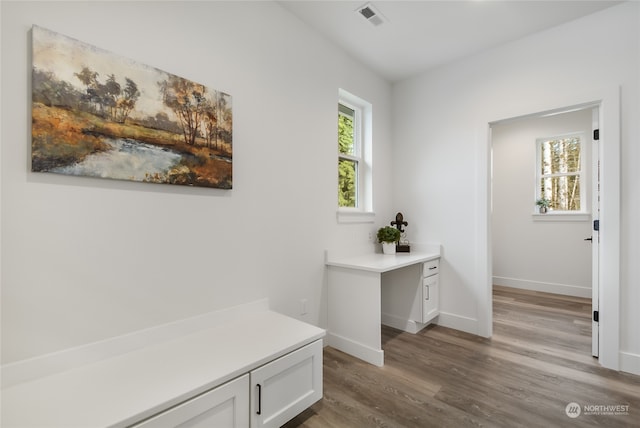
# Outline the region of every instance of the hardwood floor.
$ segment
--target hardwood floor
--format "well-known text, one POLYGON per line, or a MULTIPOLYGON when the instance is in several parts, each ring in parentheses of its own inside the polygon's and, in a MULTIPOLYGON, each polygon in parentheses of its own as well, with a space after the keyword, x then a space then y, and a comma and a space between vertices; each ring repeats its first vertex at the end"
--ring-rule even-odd
POLYGON ((383 348, 385 352, 385 366, 376 367, 329 347, 324 352, 324 398, 284 427, 340 427, 547 427, 640 427, 640 376, 603 369, 591 355, 591 341, 590 300, 495 286, 494 291, 494 335, 490 340, 439 326, 430 326, 415 335, 383 326, 383 348), (581 414, 573 419, 567 416, 566 408, 571 403, 578 403, 581 414), (583 406, 606 406, 617 405, 618 415, 607 414, 607 408, 583 406))

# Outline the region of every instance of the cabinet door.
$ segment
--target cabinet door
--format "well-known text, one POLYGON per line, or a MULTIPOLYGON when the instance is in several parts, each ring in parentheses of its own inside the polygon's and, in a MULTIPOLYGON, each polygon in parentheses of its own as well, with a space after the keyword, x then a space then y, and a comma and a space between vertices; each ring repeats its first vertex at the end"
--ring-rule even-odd
POLYGON ((134 428, 217 428, 223 427, 227 428, 249 428, 249 416, 247 412, 249 405, 249 375, 247 374, 202 394, 188 401, 155 416, 134 426, 134 428))
POLYGON ((251 372, 251 427, 279 427, 322 398, 323 391, 322 368, 322 340, 318 340, 310 344, 261 367, 251 372))
POLYGON ((429 322, 439 314, 439 275, 437 274, 423 279, 423 317, 422 322, 425 323, 429 322))

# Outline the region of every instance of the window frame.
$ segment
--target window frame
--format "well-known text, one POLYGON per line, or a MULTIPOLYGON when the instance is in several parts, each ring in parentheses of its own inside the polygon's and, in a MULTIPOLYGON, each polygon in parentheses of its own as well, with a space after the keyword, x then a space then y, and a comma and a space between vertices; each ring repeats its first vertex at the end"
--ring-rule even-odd
POLYGON ((353 147, 352 154, 343 153, 338 149, 338 164, 341 161, 347 161, 355 163, 356 180, 355 187, 355 207, 347 207, 339 206, 340 209, 345 208, 358 209, 362 206, 360 184, 363 178, 362 167, 361 167, 364 162, 362 155, 363 151, 362 146, 362 112, 359 107, 344 101, 338 101, 339 109, 338 114, 340 115, 349 116, 339 110, 341 105, 353 111, 352 121, 353 123, 353 147))
MULTIPOLYGON (((343 159, 356 162, 356 207, 342 207, 338 205, 338 196, 336 192, 337 219, 339 223, 369 223, 374 221, 375 217, 373 210, 373 197, 372 136, 372 104, 342 89, 338 89, 338 114, 341 114, 339 108, 340 104, 354 111, 354 155, 340 153, 337 139, 335 140, 337 156, 335 180, 339 180, 338 163, 343 159)), ((339 134, 336 129, 336 136, 339 134)))
POLYGON ((580 170, 575 173, 558 173, 550 174, 549 177, 572 176, 578 176, 580 189, 580 210, 549 210, 546 214, 541 214, 534 208, 534 216, 541 217, 538 219, 556 217, 566 217, 567 220, 581 220, 590 213, 590 208, 588 198, 588 193, 590 190, 590 185, 587 170, 588 155, 587 148, 587 141, 585 132, 572 132, 553 136, 536 138, 535 142, 536 158, 535 166, 534 201, 536 201, 542 197, 540 183, 544 176, 542 168, 541 145, 545 142, 555 140, 573 138, 578 138, 580 146, 580 170))

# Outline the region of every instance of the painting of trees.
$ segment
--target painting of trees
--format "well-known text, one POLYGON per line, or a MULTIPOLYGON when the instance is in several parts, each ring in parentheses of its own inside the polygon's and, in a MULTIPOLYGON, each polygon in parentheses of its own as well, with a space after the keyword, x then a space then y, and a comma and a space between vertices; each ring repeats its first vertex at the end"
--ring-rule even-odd
POLYGON ((136 83, 126 76, 124 90, 116 78, 116 76, 112 73, 108 75, 105 83, 99 83, 98 78, 99 74, 85 65, 80 72, 73 74, 85 87, 85 93, 82 99, 92 112, 101 114, 108 117, 112 120, 119 123, 124 123, 135 105, 140 96, 140 92, 136 83))
POLYGON ((125 78, 126 83, 125 87, 122 92, 122 96, 116 100, 116 120, 121 123, 124 123, 131 112, 134 109, 136 102, 140 96, 140 92, 135 82, 128 78, 125 78))
POLYGON ((164 104, 172 110, 178 118, 182 127, 185 144, 194 145, 202 117, 206 109, 207 101, 205 94, 206 90, 204 86, 174 75, 170 75, 165 81, 159 82, 160 90, 164 104))
POLYGON ((206 147, 217 147, 221 131, 224 129, 222 124, 230 122, 231 114, 227 106, 228 95, 218 91, 209 91, 204 86, 174 75, 169 75, 167 79, 158 83, 164 104, 172 110, 179 119, 185 143, 191 145, 196 145, 198 136, 202 138, 206 147))
POLYGON ((232 188, 232 99, 230 95, 211 89, 204 85, 125 58, 34 25, 33 29, 32 106, 32 171, 159 183, 209 187, 228 189, 232 188))

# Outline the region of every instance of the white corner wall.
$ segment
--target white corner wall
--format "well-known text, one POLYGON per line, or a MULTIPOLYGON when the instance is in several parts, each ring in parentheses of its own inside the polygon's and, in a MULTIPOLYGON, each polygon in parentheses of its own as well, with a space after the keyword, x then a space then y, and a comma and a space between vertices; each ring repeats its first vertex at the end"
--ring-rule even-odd
POLYGON ((509 118, 522 116, 594 100, 589 98, 603 88, 620 87, 621 141, 621 222, 619 315, 620 329, 620 359, 622 369, 640 373, 640 334, 637 328, 640 323, 640 263, 640 227, 637 220, 640 216, 640 200, 638 166, 640 162, 640 132, 638 118, 640 114, 640 3, 627 2, 600 12, 440 68, 394 85, 394 140, 396 144, 394 163, 394 204, 402 207, 406 217, 420 219, 414 228, 418 241, 439 241, 443 246, 441 312, 439 323, 488 336, 486 318, 491 313, 489 288, 491 273, 485 270, 491 264, 490 245, 490 218, 487 213, 490 177, 487 171, 489 156, 487 143, 489 123, 509 118))
POLYGON ((320 37, 275 2, 20 2, 2 1, 1 6, 1 211, 2 364, 50 353, 266 297, 274 310, 322 326, 326 323, 324 248, 366 244, 372 225, 337 225, 336 220, 336 151, 338 87, 345 89, 374 104, 374 207, 379 219, 391 218, 391 131, 390 120, 391 86, 320 37), (234 123, 233 191, 93 179, 30 172, 30 27, 35 24, 233 95, 234 123), (307 299, 308 314, 301 315, 301 299, 307 299))
POLYGON ((491 125, 492 163, 492 234, 493 284, 546 292, 591 298, 592 288, 592 253, 591 243, 583 240, 591 235, 591 216, 567 221, 566 216, 555 216, 551 213, 542 216, 533 214, 535 210, 534 199, 536 184, 536 140, 571 133, 583 133, 585 140, 582 154, 586 167, 581 178, 585 209, 591 213, 591 149, 592 108, 550 116, 521 118, 491 125))

